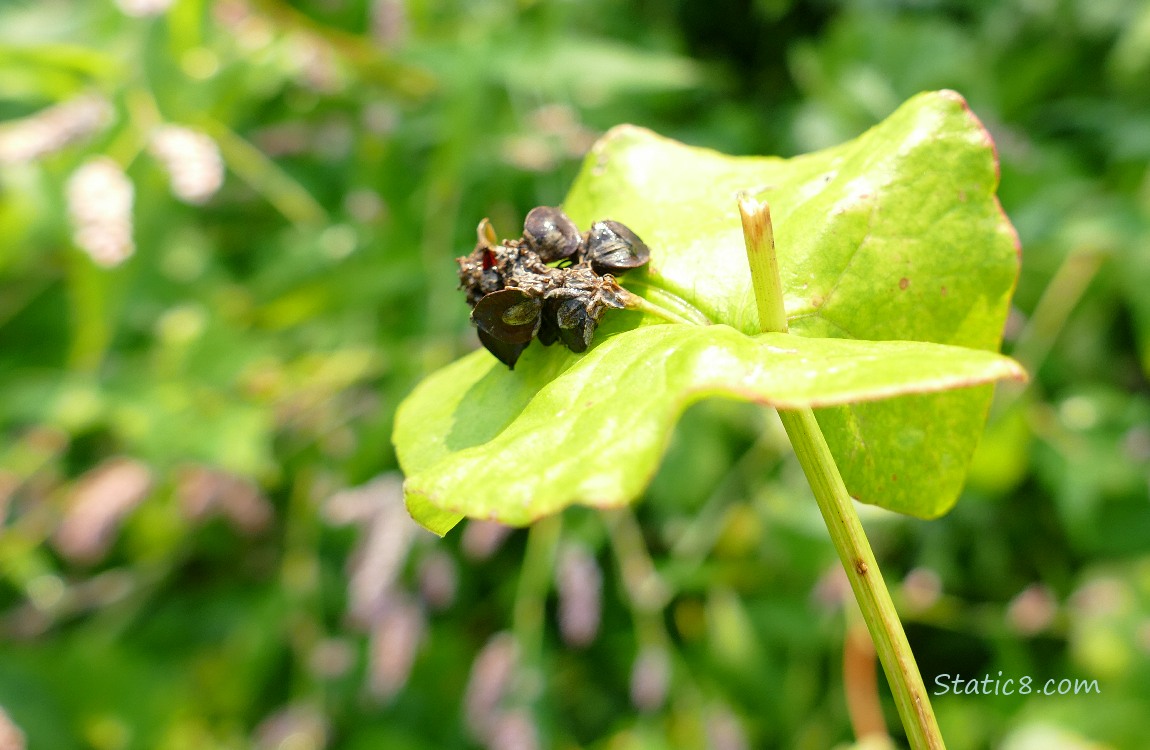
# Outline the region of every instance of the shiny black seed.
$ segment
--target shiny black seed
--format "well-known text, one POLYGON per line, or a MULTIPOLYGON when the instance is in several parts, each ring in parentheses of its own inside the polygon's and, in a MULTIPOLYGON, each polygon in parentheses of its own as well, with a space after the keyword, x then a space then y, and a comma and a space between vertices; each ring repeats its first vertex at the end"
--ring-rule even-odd
POLYGON ((593 224, 588 234, 585 255, 590 260, 593 270, 600 275, 611 274, 619 274, 646 264, 650 256, 649 248, 636 234, 623 224, 610 220, 603 220, 593 224))
POLYGON ((584 303, 577 299, 566 299, 559 304, 556 313, 556 320, 559 337, 566 346, 573 352, 580 353, 586 351, 593 339, 596 323, 589 314, 584 303))
POLYGON ((516 363, 523 351, 528 347, 528 343, 510 343, 491 336, 480 329, 478 333, 478 338, 485 348, 501 362, 513 370, 516 363))
POLYGON ((509 344, 528 344, 540 327, 540 312, 542 308, 542 302, 539 298, 530 297, 520 289, 511 288, 490 293, 479 300, 472 312, 471 318, 480 331, 509 344))
POLYGON ((544 346, 550 346, 559 340, 560 334, 557 319, 557 312, 560 300, 552 298, 545 301, 541 317, 541 324, 537 334, 538 339, 544 346))
POLYGON ((582 238, 574 222, 559 208, 541 206, 532 209, 527 215, 524 226, 524 237, 529 247, 537 253, 544 262, 551 262, 569 258, 580 248, 582 238))

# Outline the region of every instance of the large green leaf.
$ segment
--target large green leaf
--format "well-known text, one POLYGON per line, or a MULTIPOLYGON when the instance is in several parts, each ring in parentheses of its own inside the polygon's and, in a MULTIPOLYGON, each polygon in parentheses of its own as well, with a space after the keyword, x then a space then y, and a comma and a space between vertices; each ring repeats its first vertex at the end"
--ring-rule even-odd
POLYGON ((521 524, 574 503, 615 506, 638 497, 654 470, 679 413, 694 400, 713 395, 745 398, 781 407, 820 406, 817 415, 853 496, 895 510, 930 518, 947 510, 955 500, 989 406, 990 386, 965 388, 1022 373, 996 351, 1018 268, 1016 239, 996 200, 997 169, 991 140, 956 93, 920 94, 869 132, 842 146, 793 159, 733 157, 686 146, 627 125, 610 131, 593 149, 564 206, 579 225, 612 217, 634 228, 652 247, 651 266, 631 280, 675 293, 724 326, 647 325, 634 313, 615 314, 601 330, 591 351, 582 356, 533 344, 512 373, 479 351, 427 379, 399 409, 395 436, 412 516, 441 533, 467 514, 521 524), (771 203, 791 335, 760 335, 735 198, 744 189, 771 203))

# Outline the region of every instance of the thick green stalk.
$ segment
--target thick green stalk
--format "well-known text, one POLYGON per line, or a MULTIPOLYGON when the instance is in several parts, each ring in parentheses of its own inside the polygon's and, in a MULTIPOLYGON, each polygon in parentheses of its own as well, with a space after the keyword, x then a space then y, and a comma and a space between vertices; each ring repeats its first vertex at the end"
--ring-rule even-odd
MULTIPOLYGON (((914 750, 940 750, 945 748, 924 684, 900 621, 856 511, 812 409, 779 410, 780 417, 810 485, 849 580, 885 672, 910 744, 914 750)), ((739 206, 762 330, 766 332, 788 332, 768 205, 740 196, 739 206)))

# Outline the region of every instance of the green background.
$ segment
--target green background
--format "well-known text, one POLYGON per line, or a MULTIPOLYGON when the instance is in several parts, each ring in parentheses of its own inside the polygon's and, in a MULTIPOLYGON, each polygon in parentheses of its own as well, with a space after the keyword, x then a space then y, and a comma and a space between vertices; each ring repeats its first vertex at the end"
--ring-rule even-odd
MULTIPOLYGON (((853 743, 842 674, 845 613, 833 549, 775 418, 753 406, 707 401, 688 410, 645 500, 624 516, 574 509, 532 535, 517 530, 486 557, 467 527, 439 542, 402 524, 390 439, 395 406, 423 377, 476 346, 451 259, 470 249, 480 217, 512 235, 530 206, 562 201, 592 140, 621 121, 727 153, 791 156, 852 139, 923 89, 959 90, 995 138, 1001 162, 1001 199, 1023 242, 1023 268, 1003 347, 1033 374, 1025 390, 1001 387, 965 493, 951 514, 930 522, 861 509, 929 688, 938 674, 1098 680, 1100 695, 939 696, 934 703, 949 748, 1142 748, 1150 701, 1150 129, 1150 11, 1138 2, 1071 0, 992 3, 558 2, 179 0, 159 17, 129 17, 112 2, 7 1, 0 8, 0 156, 14 124, 52 105, 94 93, 112 108, 106 127, 30 161, 0 161, 0 703, 31 748, 482 748, 463 704, 478 653, 502 630, 516 633, 523 656, 501 711, 502 730, 553 748, 828 747, 853 743), (116 159, 134 185, 134 256, 113 270, 99 267, 74 245, 65 195, 68 176, 98 153, 116 159), (145 148, 150 131, 164 121, 211 135, 228 169, 224 187, 203 206, 173 198, 164 166, 145 148), (595 639, 583 648, 563 636, 578 590, 593 589, 601 574, 602 616, 595 639), (85 556, 67 541, 87 532, 101 541, 85 556), (136 484, 138 502, 111 512, 136 484), (102 486, 109 496, 76 512, 102 486)), ((893 706, 883 693, 888 723, 898 735, 893 706)))

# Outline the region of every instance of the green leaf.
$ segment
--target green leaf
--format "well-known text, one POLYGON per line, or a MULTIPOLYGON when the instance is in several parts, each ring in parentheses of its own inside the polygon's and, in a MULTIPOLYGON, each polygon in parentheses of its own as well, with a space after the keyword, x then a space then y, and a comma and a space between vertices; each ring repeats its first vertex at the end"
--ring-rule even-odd
POLYGON ((1018 269, 1017 240, 996 199, 997 167, 990 138, 956 93, 921 94, 857 140, 826 151, 790 159, 727 156, 677 143, 630 125, 614 129, 594 147, 564 206, 581 227, 603 217, 623 221, 645 239, 653 254, 649 268, 627 280, 637 289, 657 287, 679 296, 722 326, 649 325, 632 312, 610 316, 586 356, 532 345, 511 373, 480 351, 428 378, 399 409, 395 437, 412 515, 441 534, 465 514, 521 524, 574 503, 603 506, 627 503, 642 493, 684 407, 708 395, 744 398, 785 408, 816 406, 819 420, 852 495, 864 501, 927 518, 943 513, 954 503, 989 406, 991 387, 964 388, 1023 373, 996 352, 1018 269), (735 199, 744 189, 771 203, 790 334, 760 334, 735 199))
POLYGON ((639 495, 653 475, 679 414, 694 401, 713 396, 747 399, 780 408, 816 407, 965 386, 1022 375, 1014 361, 991 352, 917 342, 867 342, 767 334, 751 337, 724 326, 651 325, 616 332, 605 326, 599 333, 599 343, 581 357, 558 347, 530 347, 513 374, 484 351, 473 353, 426 379, 400 408, 395 438, 407 476, 408 506, 419 521, 442 534, 465 514, 521 525, 564 508, 574 498, 595 506, 619 506, 639 495))

